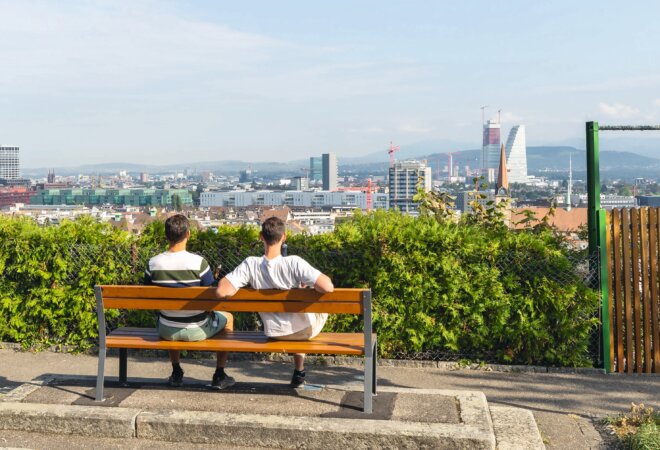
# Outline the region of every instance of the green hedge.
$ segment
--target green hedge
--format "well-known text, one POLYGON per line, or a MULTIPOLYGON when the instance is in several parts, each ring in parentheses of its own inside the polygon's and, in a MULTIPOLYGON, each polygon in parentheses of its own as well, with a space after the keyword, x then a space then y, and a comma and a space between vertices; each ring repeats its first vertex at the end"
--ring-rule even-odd
MULTIPOLYGON (((457 352, 470 355, 490 355, 502 362, 571 366, 591 365, 587 347, 597 321, 594 317, 598 307, 598 294, 586 288, 568 251, 551 229, 517 232, 476 223, 440 221, 432 217, 413 218, 396 212, 380 211, 358 215, 338 225, 335 232, 317 236, 295 235, 288 240, 290 254, 300 254, 329 275, 338 287, 371 287, 374 299, 374 325, 379 337, 381 356, 400 357, 419 352, 457 352)), ((126 264, 126 255, 132 255, 131 244, 157 251, 165 246, 162 223, 152 224, 139 238, 85 218, 56 227, 41 227, 24 220, 0 219, 0 267, 4 275, 0 283, 0 340, 16 341, 31 347, 58 344, 74 345, 82 349, 92 345, 97 334, 92 287, 95 283, 133 283, 141 280, 144 259, 133 258, 133 264, 126 264), (75 248, 91 248, 94 258, 76 256, 75 248)), ((221 227, 217 232, 194 232, 188 248, 205 255, 211 261, 217 256, 234 262, 258 250, 256 227, 221 227)), ((329 331, 355 331, 363 329, 359 316, 332 316, 327 327, 329 331)), ((153 323, 152 315, 112 315, 112 324, 153 323)), ((238 323, 245 328, 257 326, 253 316, 241 316, 238 323)), ((233 269, 223 264, 222 272, 233 269)))

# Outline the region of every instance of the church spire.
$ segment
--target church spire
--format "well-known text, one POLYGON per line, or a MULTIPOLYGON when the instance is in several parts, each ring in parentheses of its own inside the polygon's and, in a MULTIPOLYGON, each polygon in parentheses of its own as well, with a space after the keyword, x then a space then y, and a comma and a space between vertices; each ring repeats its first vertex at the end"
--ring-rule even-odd
POLYGON ((499 168, 497 183, 496 193, 499 195, 508 195, 509 191, 508 172, 506 162, 506 154, 504 144, 501 145, 501 150, 499 168))

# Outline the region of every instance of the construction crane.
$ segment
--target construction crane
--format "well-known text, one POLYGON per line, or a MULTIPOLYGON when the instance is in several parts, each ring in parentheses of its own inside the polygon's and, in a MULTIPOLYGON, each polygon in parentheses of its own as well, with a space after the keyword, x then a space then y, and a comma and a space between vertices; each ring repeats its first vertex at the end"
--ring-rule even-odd
POLYGON ((349 192, 366 192, 366 210, 373 210, 372 192, 373 194, 372 180, 370 177, 367 181, 367 186, 356 186, 338 187, 336 191, 349 192))
POLYGON ((388 150, 389 158, 389 166, 393 168, 395 160, 394 155, 395 152, 400 150, 400 146, 394 146, 392 141, 391 140, 390 145, 390 146, 388 150))

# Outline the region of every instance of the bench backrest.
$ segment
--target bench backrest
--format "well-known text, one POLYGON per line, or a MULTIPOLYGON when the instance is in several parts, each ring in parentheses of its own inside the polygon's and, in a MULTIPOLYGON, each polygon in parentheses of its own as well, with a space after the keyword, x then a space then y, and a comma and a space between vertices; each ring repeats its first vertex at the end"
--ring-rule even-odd
POLYGON ((184 310, 219 310, 233 312, 302 312, 345 314, 370 314, 371 304, 371 294, 369 289, 336 289, 330 294, 321 294, 312 289, 270 290, 241 289, 233 296, 219 301, 215 296, 215 287, 172 288, 152 286, 132 286, 104 285, 95 287, 105 309, 184 310))

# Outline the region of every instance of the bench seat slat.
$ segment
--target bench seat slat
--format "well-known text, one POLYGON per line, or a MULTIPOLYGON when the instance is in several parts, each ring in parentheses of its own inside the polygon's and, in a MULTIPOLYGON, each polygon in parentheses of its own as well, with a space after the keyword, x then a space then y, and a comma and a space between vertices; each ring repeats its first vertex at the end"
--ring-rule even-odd
MULTIPOLYGON (((361 302, 362 294, 367 289, 336 288, 333 293, 325 294, 319 293, 312 289, 271 290, 273 289, 256 290, 249 288, 242 288, 229 299, 238 300, 275 301, 291 300, 296 301, 321 301, 329 299, 334 302, 361 302)), ((182 289, 175 289, 166 287, 150 286, 125 286, 103 285, 102 289, 104 298, 125 298, 184 299, 215 300, 215 287, 193 287, 182 289)))
POLYGON ((207 300, 185 299, 181 300, 169 299, 112 298, 104 298, 104 305, 106 309, 175 310, 202 310, 206 311, 217 310, 235 312, 265 312, 318 313, 322 312, 340 314, 361 314, 362 306, 358 303, 325 301, 319 302, 275 301, 245 301, 219 300, 207 300))
POLYGON ((269 339, 262 333, 237 331, 226 333, 221 333, 206 340, 194 342, 168 341, 160 339, 155 329, 117 329, 107 336, 107 348, 130 348, 172 350, 208 351, 255 352, 298 353, 360 355, 364 354, 364 335, 360 333, 322 333, 312 340, 308 341, 280 341, 269 339))

